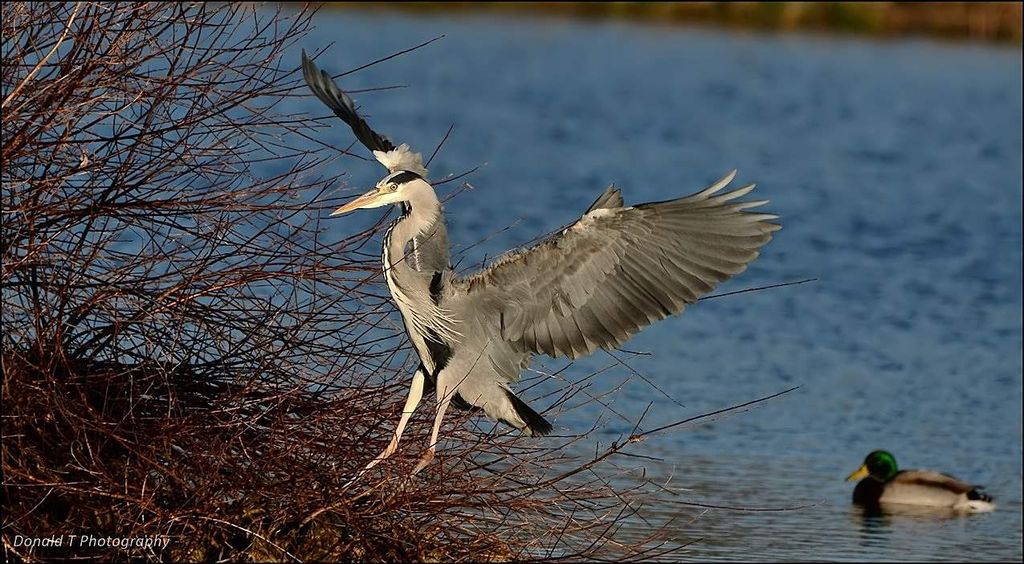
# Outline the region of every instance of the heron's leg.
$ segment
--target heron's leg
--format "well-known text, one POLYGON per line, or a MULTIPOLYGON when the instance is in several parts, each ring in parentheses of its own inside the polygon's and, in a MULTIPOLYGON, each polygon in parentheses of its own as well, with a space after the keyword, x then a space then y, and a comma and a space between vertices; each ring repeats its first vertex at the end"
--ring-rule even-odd
POLYGON ((428 465, 433 459, 440 429, 445 413, 450 403, 453 392, 449 392, 445 386, 443 394, 439 387, 439 400, 431 437, 428 449, 424 454, 422 458, 415 468, 412 473, 414 475, 428 465))
POLYGON ((405 403, 401 417, 390 442, 386 449, 366 466, 363 470, 368 470, 393 454, 396 450, 401 436, 411 416, 414 412, 422 397, 425 381, 425 377, 422 370, 418 369, 414 374, 409 394, 405 403))

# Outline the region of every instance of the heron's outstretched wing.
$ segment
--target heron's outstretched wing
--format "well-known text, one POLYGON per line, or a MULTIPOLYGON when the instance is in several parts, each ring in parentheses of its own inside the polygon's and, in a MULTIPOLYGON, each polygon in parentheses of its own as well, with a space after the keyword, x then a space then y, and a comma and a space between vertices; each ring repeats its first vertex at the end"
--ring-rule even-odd
POLYGON ((526 250, 506 255, 482 271, 459 281, 453 300, 465 300, 458 309, 483 330, 527 351, 576 358, 600 348, 617 347, 645 326, 680 311, 726 279, 744 270, 780 226, 769 222, 778 216, 743 211, 767 203, 763 201, 733 202, 753 189, 754 185, 719 193, 735 176, 735 171, 700 193, 674 200, 622 208, 613 187, 606 191, 577 223, 526 250))

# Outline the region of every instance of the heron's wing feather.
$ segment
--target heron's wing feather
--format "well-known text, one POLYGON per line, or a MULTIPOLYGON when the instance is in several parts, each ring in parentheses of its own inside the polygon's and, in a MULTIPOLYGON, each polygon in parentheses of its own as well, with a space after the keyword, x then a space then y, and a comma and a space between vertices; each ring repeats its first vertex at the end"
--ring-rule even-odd
POLYGON ((684 198, 629 207, 606 207, 600 204, 615 203, 608 190, 577 223, 526 250, 506 255, 484 270, 459 282, 466 302, 461 309, 492 333, 526 351, 575 358, 602 348, 618 347, 643 327, 682 310, 724 280, 744 270, 780 226, 769 222, 777 216, 743 211, 761 205, 763 201, 733 202, 753 189, 753 185, 723 193, 719 192, 734 178, 735 171, 707 189, 684 198))
POLYGON ((623 207, 624 201, 620 190, 613 185, 607 188, 591 205, 584 213, 584 215, 596 209, 611 208, 618 208, 623 207))
POLYGON ((349 95, 339 88, 327 73, 317 68, 303 50, 302 55, 302 69, 305 80, 313 93, 339 117, 350 126, 358 140, 371 151, 387 152, 396 148, 386 137, 375 132, 357 112, 353 101, 349 95))

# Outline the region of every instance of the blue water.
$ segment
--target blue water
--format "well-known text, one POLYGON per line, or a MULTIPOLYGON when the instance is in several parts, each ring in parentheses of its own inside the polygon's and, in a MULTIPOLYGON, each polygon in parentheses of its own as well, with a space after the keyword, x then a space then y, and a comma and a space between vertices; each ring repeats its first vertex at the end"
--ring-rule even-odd
MULTIPOLYGON (((609 182, 621 186, 628 204, 689 194, 735 168, 780 217, 783 228, 746 272, 720 289, 726 291, 815 277, 815 283, 705 301, 640 333, 625 348, 647 354, 615 353, 651 383, 619 365, 592 379, 591 395, 612 391, 610 407, 632 422, 653 402, 641 428, 646 429, 800 385, 800 389, 746 413, 654 437, 630 449, 661 460, 618 459, 619 468, 647 468, 648 477, 668 479, 678 493, 649 499, 643 514, 655 524, 674 517, 668 541, 689 544, 681 555, 701 560, 954 560, 1021 559, 1021 397, 1022 393, 1021 252, 1021 52, 1016 48, 949 43, 756 34, 567 20, 438 16, 421 18, 383 12, 322 11, 304 45, 309 51, 334 43, 318 63, 336 73, 442 34, 447 36, 429 47, 344 78, 347 89, 405 84, 406 88, 356 96, 377 129, 428 154, 453 122, 457 127, 431 166, 432 179, 480 166, 467 180, 473 188, 447 203, 450 233, 462 270, 575 219, 609 182), (999 504, 996 512, 963 518, 905 515, 867 518, 849 505, 852 485, 842 481, 876 447, 891 450, 903 466, 938 469, 987 486, 999 504), (703 511, 678 502, 770 508, 808 506, 788 512, 703 511)), ((633 425, 582 396, 547 413, 563 436, 586 431, 600 416, 605 423, 583 445, 590 450, 629 432, 633 425)), ((371 185, 382 173, 374 164, 343 159, 353 190, 371 185)), ((570 367, 561 377, 580 378, 616 362, 601 352, 570 367)), ((331 231, 341 240, 379 217, 377 213, 337 220, 331 231)), ((544 409, 561 382, 547 379, 524 395, 544 409)), ((316 131, 316 138, 347 147, 352 135, 342 127, 316 131)), ((295 103, 320 116, 325 112, 311 96, 295 103)), ((534 368, 551 373, 565 364, 541 358, 534 368)), ((621 534, 641 536, 647 526, 637 518, 621 534)), ((438 188, 446 195, 458 186, 452 182, 438 188)))

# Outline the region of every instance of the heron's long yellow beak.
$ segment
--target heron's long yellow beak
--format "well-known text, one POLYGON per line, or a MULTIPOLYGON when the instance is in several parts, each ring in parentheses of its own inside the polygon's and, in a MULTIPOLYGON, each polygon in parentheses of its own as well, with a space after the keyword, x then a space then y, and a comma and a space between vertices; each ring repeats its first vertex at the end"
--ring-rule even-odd
POLYGON ((335 216, 366 207, 377 207, 372 205, 380 196, 379 190, 373 189, 342 206, 330 214, 331 216, 335 216))
POLYGON ((867 477, 870 473, 866 464, 863 465, 857 470, 849 475, 846 479, 846 481, 850 481, 857 480, 867 477))

